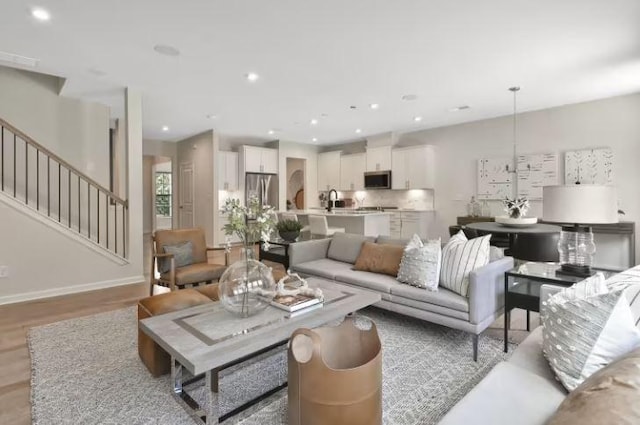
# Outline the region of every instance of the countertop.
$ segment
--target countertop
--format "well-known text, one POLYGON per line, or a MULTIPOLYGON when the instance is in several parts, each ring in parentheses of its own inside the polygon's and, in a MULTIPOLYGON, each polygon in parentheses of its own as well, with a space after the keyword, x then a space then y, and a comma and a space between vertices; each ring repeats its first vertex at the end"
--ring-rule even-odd
POLYGON ((278 211, 278 213, 288 212, 289 213, 294 213, 298 215, 321 215, 325 216, 350 217, 377 216, 382 215, 391 215, 391 212, 375 211, 356 211, 352 209, 335 209, 331 212, 329 212, 324 209, 310 209, 306 210, 300 210, 278 211))

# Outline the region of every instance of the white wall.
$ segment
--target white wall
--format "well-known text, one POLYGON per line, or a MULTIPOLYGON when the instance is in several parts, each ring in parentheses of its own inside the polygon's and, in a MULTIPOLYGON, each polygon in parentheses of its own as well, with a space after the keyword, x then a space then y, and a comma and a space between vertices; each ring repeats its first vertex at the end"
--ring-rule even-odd
MULTIPOLYGON (((518 153, 535 153, 556 152, 560 154, 560 175, 564 176, 564 152, 570 150, 603 147, 611 147, 614 152, 614 173, 620 201, 619 205, 626 213, 623 219, 640 223, 640 166, 640 94, 629 95, 519 114, 518 121, 518 153)), ((448 225, 455 224, 457 216, 466 215, 466 206, 470 197, 476 193, 476 160, 485 157, 511 157, 512 117, 504 117, 400 135, 399 145, 431 144, 437 146, 437 172, 435 194, 438 232, 443 238, 448 236, 448 225)), ((534 201, 529 215, 541 216, 541 201, 534 201)), ((501 214, 500 202, 492 202, 492 215, 501 214)), ((639 251, 636 258, 640 259, 639 251)))
MULTIPOLYGON (((42 222, 42 218, 35 213, 27 214, 24 207, 14 208, 0 196, 0 265, 9 266, 9 277, 0 280, 0 304, 22 301, 143 281, 142 196, 142 136, 141 97, 139 93, 127 90, 127 124, 126 139, 127 175, 127 191, 125 195, 129 202, 128 237, 129 241, 127 255, 128 262, 118 262, 89 248, 86 242, 77 242, 66 230, 61 232, 42 222)), ((74 119, 77 126, 84 127, 82 114, 74 119)), ((58 117, 54 102, 51 113, 58 117)))
POLYGON ((276 144, 279 151, 279 210, 286 210, 287 188, 287 182, 285 176, 287 176, 287 158, 293 158, 306 159, 305 182, 305 206, 306 208, 319 206, 317 182, 317 147, 313 145, 303 144, 292 142, 280 141, 276 144))
MULTIPOLYGON (((193 163, 194 175, 194 226, 201 227, 205 230, 206 240, 209 245, 213 245, 214 211, 214 188, 217 195, 217 188, 214 184, 214 177, 217 172, 215 168, 214 155, 214 132, 210 130, 181 141, 177 143, 177 161, 174 166, 178 189, 180 186, 180 164, 189 162, 193 163)), ((175 191, 175 197, 179 197, 179 192, 175 191)), ((180 216, 177 209, 175 216, 180 216)))
POLYGON ((107 188, 109 187, 109 108, 103 105, 57 96, 60 78, 0 66, 0 117, 8 122, 107 188))

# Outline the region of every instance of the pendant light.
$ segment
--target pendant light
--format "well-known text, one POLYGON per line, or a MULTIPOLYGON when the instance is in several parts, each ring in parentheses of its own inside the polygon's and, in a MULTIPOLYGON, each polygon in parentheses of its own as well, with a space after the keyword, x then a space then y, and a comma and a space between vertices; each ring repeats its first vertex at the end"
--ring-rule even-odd
POLYGON ((507 172, 515 174, 514 180, 515 194, 516 198, 518 196, 518 192, 517 165, 517 94, 520 90, 520 86, 514 86, 507 89, 513 93, 513 164, 512 169, 508 164, 506 168, 507 172))

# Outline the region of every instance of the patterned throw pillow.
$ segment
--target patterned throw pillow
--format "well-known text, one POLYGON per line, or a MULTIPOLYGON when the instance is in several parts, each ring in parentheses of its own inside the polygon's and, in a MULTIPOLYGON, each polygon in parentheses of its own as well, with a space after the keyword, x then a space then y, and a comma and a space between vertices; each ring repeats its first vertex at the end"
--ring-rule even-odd
POLYGON ((640 331, 635 326, 635 322, 624 290, 610 290, 604 280, 604 276, 599 273, 553 295, 544 303, 541 317, 543 325, 543 352, 556 376, 567 390, 572 391, 591 375, 617 358, 640 346, 640 331))
MULTIPOLYGON (((174 255, 175 267, 177 268, 193 264, 193 245, 191 241, 186 242, 174 245, 164 245, 164 253, 169 253, 174 255)), ((158 263, 159 273, 166 273, 170 271, 171 264, 170 259, 163 258, 158 263)))
POLYGON ((399 282, 408 284, 433 291, 437 291, 439 280, 441 260, 441 243, 440 239, 428 241, 424 244, 418 235, 414 234, 410 241, 405 248, 400 265, 397 278, 399 282))
POLYGON ((440 286, 466 297, 468 294, 469 278, 469 274, 473 271, 488 264, 490 257, 490 242, 491 235, 488 235, 468 240, 462 231, 460 231, 452 237, 442 250, 442 268, 440 278, 440 286))

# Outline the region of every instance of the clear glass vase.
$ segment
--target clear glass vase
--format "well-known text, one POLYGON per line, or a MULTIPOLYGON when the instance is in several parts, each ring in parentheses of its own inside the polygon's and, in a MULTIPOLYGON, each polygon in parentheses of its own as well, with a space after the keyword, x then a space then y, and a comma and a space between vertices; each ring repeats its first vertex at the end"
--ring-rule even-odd
POLYGON ((583 267, 589 267, 592 265, 594 256, 596 251, 596 246, 594 241, 593 234, 589 228, 577 228, 579 227, 569 228, 563 227, 558 245, 559 257, 560 263, 583 267))
POLYGON ((248 317, 259 313, 265 309, 269 304, 270 300, 261 293, 261 290, 268 291, 275 291, 275 284, 272 272, 270 268, 262 263, 254 259, 254 252, 252 248, 244 248, 242 252, 242 259, 230 265, 221 277, 219 283, 219 295, 221 304, 226 310, 235 315, 242 317, 248 317))

